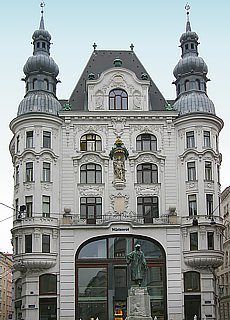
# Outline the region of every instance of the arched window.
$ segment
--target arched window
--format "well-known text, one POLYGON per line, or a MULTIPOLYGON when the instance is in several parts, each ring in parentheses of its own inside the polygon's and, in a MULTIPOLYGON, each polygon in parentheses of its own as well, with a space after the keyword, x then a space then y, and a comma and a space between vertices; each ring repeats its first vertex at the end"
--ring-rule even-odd
POLYGON ((80 169, 80 183, 90 184, 91 183, 102 183, 102 169, 100 165, 91 163, 87 163, 89 164, 83 164, 80 169))
POLYGON ((138 136, 136 140, 136 147, 137 151, 156 151, 157 149, 157 139, 154 135, 150 134, 142 134, 138 136))
POLYGON ((179 95, 181 91, 180 84, 178 84, 177 87, 177 95, 179 95))
POLYGON ((99 136, 95 134, 85 134, 87 135, 83 135, 80 140, 80 150, 83 151, 101 151, 102 149, 102 144, 100 136, 99 136))
POLYGON ((192 271, 190 271, 185 273, 184 274, 184 291, 187 292, 200 292, 200 273, 192 271))
POLYGON ((15 300, 20 299, 21 299, 22 293, 22 279, 20 278, 16 280, 15 283, 15 300))
POLYGON ((38 89, 37 86, 38 81, 35 77, 35 79, 33 79, 33 87, 31 88, 35 89, 38 89))
POLYGON ((189 90, 189 80, 186 80, 184 83, 185 91, 189 90))
POLYGON ((49 83, 47 79, 44 79, 44 90, 49 90, 49 83))
POLYGON ((197 90, 201 90, 201 84, 199 79, 196 79, 196 88, 197 90))
POLYGON ((39 294, 42 295, 56 295, 57 293, 57 276, 53 274, 44 274, 39 277, 39 294))
POLYGON ((127 110, 128 108, 128 95, 125 90, 119 89, 115 89, 111 91, 110 90, 109 97, 109 109, 112 110, 127 110))
POLYGON ((157 165, 149 163, 145 163, 143 164, 139 164, 137 167, 137 183, 158 183, 158 170, 157 165))

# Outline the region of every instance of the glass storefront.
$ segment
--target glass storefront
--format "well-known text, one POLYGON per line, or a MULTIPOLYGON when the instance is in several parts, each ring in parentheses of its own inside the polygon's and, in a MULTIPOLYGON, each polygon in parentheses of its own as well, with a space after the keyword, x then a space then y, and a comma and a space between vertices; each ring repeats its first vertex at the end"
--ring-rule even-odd
POLYGON ((132 285, 130 279, 130 271, 126 261, 126 255, 133 250, 137 243, 141 245, 141 249, 144 253, 147 261, 148 266, 146 278, 146 284, 150 296, 152 317, 156 317, 160 320, 167 320, 166 291, 166 267, 165 254, 163 249, 160 244, 153 240, 148 238, 129 236, 118 236, 116 237, 102 237, 92 239, 80 247, 76 256, 76 319, 87 320, 93 318, 103 320, 124 320, 126 316, 126 304, 128 293, 128 289, 132 285))

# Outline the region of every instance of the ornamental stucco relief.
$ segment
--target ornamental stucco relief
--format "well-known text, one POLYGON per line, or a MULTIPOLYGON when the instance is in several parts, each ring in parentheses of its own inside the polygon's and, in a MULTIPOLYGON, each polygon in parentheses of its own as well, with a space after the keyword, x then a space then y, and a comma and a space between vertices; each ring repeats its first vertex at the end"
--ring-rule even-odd
POLYGON ((136 187, 135 185, 136 195, 139 196, 148 196, 159 195, 160 193, 160 186, 158 185, 137 185, 136 187))
POLYGON ((129 195, 119 193, 115 195, 113 194, 110 195, 111 203, 111 207, 113 212, 117 214, 126 213, 128 208, 129 196, 129 195))
POLYGON ((89 185, 85 185, 83 186, 79 185, 78 188, 80 197, 81 196, 93 196, 91 197, 98 196, 103 196, 103 194, 104 188, 101 186, 89 185))

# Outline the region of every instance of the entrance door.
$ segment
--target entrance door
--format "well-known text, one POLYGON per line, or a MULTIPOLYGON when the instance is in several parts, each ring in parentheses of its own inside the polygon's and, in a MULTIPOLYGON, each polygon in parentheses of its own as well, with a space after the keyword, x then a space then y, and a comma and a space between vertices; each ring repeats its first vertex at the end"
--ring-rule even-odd
POLYGON ((186 295, 185 298, 185 319, 188 320, 194 320, 194 316, 196 315, 197 316, 197 320, 201 320, 201 299, 200 295, 186 295))

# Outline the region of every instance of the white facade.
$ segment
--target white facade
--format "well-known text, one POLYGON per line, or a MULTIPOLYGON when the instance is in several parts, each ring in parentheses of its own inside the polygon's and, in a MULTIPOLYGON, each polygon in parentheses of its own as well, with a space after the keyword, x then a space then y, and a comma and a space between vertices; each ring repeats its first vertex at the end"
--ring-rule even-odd
MULTIPOLYGON (((152 303, 152 317, 162 320, 189 320, 196 315, 200 319, 217 319, 216 300, 216 270, 223 262, 223 252, 221 235, 218 231, 223 225, 218 211, 220 192, 218 173, 221 160, 218 148, 218 137, 224 122, 213 113, 204 111, 199 104, 195 112, 182 112, 168 108, 158 92, 160 107, 155 108, 151 95, 152 80, 148 77, 138 77, 133 70, 122 67, 122 58, 118 66, 103 69, 97 79, 93 77, 85 81, 86 107, 77 109, 71 99, 55 114, 54 104, 46 111, 46 104, 33 96, 33 89, 28 89, 25 99, 21 102, 18 116, 10 123, 13 136, 10 146, 15 172, 15 182, 14 199, 16 208, 13 227, 15 302, 14 319, 33 319, 88 320, 88 316, 101 319, 114 319, 114 310, 122 305, 125 309, 126 288, 130 285, 125 256, 136 242, 142 242, 149 266, 148 285, 152 303), (126 148, 128 155, 123 159, 125 168, 122 178, 117 178, 115 171, 115 158, 111 157, 111 150, 118 145, 120 140, 121 155, 126 148), (118 89, 122 101, 118 111, 118 99, 111 96, 118 89), (119 272, 125 276, 126 284, 119 283, 119 272), (87 271, 89 281, 87 289, 81 289, 86 282, 87 271), (115 242, 124 244, 119 252, 115 242), (156 249, 148 251, 151 245, 156 249)), ((31 76, 34 66, 30 64, 26 74, 26 81, 31 82, 31 76)), ((42 23, 39 30, 45 39, 49 39, 42 23)), ((48 67, 44 62, 44 71, 40 79, 46 83, 45 75, 48 67)), ((39 94, 47 94, 42 86, 39 94)), ((181 99, 179 93, 176 103, 181 99)), ((49 81, 56 81, 51 77, 49 81)))

